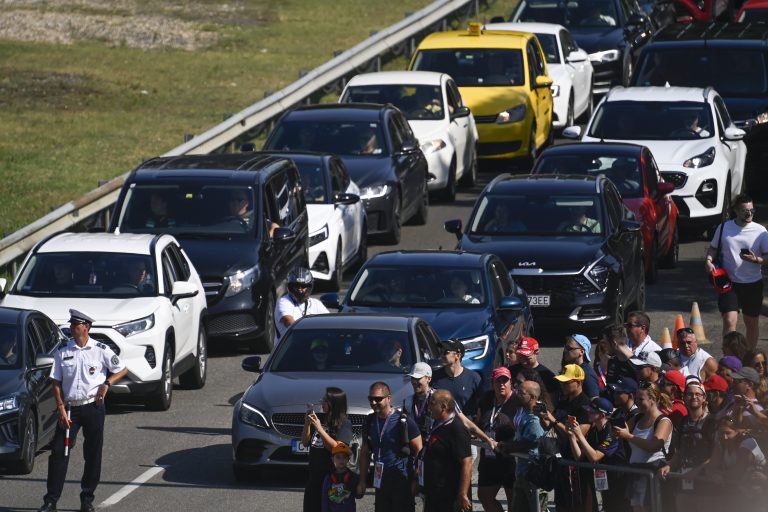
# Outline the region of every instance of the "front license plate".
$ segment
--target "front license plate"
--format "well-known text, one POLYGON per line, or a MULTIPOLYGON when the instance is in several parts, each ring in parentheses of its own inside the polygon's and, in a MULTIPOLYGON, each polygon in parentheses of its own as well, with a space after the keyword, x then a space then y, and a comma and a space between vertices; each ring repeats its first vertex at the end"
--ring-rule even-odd
POLYGON ((302 444, 300 439, 292 439, 291 444, 292 454, 309 454, 309 447, 306 447, 302 444))
POLYGON ((550 307, 550 295, 528 295, 530 307, 550 307))

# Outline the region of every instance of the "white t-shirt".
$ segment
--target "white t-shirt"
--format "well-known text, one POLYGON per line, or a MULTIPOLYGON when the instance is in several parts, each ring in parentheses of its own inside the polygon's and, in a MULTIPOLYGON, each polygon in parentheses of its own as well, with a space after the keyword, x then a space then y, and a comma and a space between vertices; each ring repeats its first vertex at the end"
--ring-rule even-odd
POLYGON ((655 341, 653 341, 650 335, 646 335, 645 339, 636 347, 631 348, 634 356, 638 356, 642 352, 657 352, 663 349, 655 341))
MULTIPOLYGON (((741 249, 751 249, 759 258, 768 253, 768 234, 765 227, 756 222, 750 222, 741 228, 733 219, 724 223, 724 229, 722 237, 723 247, 721 254, 722 263, 731 280, 736 283, 753 283, 762 280, 761 266, 757 264, 743 260, 740 256, 741 249)), ((717 249, 719 244, 721 228, 716 228, 710 247, 717 249)))
POLYGON ((104 383, 109 373, 117 373, 126 367, 110 347, 89 337, 85 346, 80 348, 72 338, 66 345, 62 345, 54 354, 54 362, 50 372, 50 378, 61 382, 63 397, 64 401, 84 400, 96 396, 99 386, 104 383))
POLYGON ((328 314, 329 312, 325 306, 318 299, 310 298, 303 304, 298 303, 287 293, 278 300, 276 305, 274 314, 276 333, 275 344, 280 339, 288 328, 279 321, 285 316, 292 316, 295 321, 305 316, 320 314, 328 314))

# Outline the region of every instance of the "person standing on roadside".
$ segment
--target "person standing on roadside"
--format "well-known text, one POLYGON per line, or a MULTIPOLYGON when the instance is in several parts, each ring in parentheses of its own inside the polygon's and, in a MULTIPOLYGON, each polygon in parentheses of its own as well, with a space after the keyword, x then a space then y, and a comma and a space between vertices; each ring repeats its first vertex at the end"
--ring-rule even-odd
POLYGON ((356 512, 355 500, 359 478, 357 474, 351 471, 348 467, 352 452, 349 446, 343 442, 338 442, 331 450, 334 469, 324 478, 320 494, 321 502, 320 512, 356 512))
POLYGON ((699 347, 695 334, 690 327, 680 328, 676 333, 677 337, 681 364, 680 372, 683 376, 694 375, 704 382, 711 375, 716 375, 718 367, 717 361, 708 353, 699 347))
POLYGON ((515 351, 517 358, 517 364, 508 367, 510 371, 512 378, 515 379, 519 371, 523 368, 531 368, 539 373, 549 394, 556 394, 560 389, 558 381, 554 379, 555 375, 549 368, 539 362, 540 349, 538 341, 534 338, 530 337, 523 337, 519 342, 515 351))
POLYGON ((425 497, 424 512, 471 511, 472 507, 469 497, 469 489, 471 484, 472 460, 470 445, 470 434, 456 414, 454 398, 448 390, 436 390, 431 397, 429 406, 434 420, 418 459, 417 475, 425 497))
POLYGON ((614 384, 622 378, 635 380, 636 376, 634 366, 630 363, 630 359, 634 357, 632 350, 628 345, 628 336, 625 327, 620 325, 613 325, 604 329, 603 334, 603 338, 608 344, 610 357, 607 367, 607 373, 605 377, 606 385, 614 384))
POLYGON ((591 364, 590 349, 591 351, 591 341, 586 336, 579 334, 574 334, 566 337, 566 342, 564 346, 562 362, 563 367, 570 364, 575 364, 582 368, 584 373, 583 386, 583 391, 589 399, 599 396, 600 390, 598 378, 591 364))
POLYGON ((95 341, 88 335, 94 319, 79 311, 70 308, 70 326, 72 339, 56 351, 50 377, 57 406, 58 423, 52 444, 47 477, 47 491, 40 512, 54 512, 64 486, 70 455, 65 452, 70 445, 74 445, 78 431, 82 428, 84 437, 83 450, 85 460, 80 497, 82 512, 94 512, 94 494, 100 480, 105 414, 104 399, 111 386, 127 375, 127 369, 116 354, 106 345, 95 341), (64 442, 68 433, 69 441, 64 442))
POLYGON ((432 386, 436 389, 445 389, 450 391, 456 402, 459 412, 469 415, 474 413, 481 390, 481 377, 477 372, 462 367, 462 359, 465 351, 464 346, 459 340, 449 340, 443 343, 443 353, 442 357, 444 366, 433 373, 432 386))
POLYGON ((650 324, 650 318, 644 311, 634 311, 629 313, 625 326, 627 331, 629 343, 634 356, 644 352, 659 352, 662 348, 649 336, 650 324))
POLYGON ((763 296, 762 266, 768 253, 768 233, 765 227, 754 221, 755 209, 751 197, 745 194, 740 194, 735 198, 733 209, 736 215, 735 219, 723 222, 715 231, 711 244, 706 253, 705 265, 708 272, 715 271, 715 260, 719 260, 720 265, 727 273, 732 283, 732 290, 718 296, 718 308, 722 315, 724 336, 731 331, 735 331, 739 312, 741 310, 746 328, 746 335, 750 350, 755 350, 759 337, 759 318, 763 296))
POLYGON ((406 416, 403 424, 400 414, 391 405, 391 390, 385 382, 375 382, 369 389, 368 399, 373 412, 367 416, 363 426, 363 437, 358 459, 360 471, 360 480, 356 490, 358 498, 365 494, 369 465, 372 456, 374 465, 373 484, 375 491, 375 512, 414 512, 415 505, 411 484, 411 468, 409 462, 423 447, 422 438, 417 425, 410 416, 406 416), (407 438, 407 444, 402 443, 407 438))
POLYGON ((416 423, 422 435, 422 439, 425 441, 431 427, 433 419, 430 412, 429 401, 435 390, 430 385, 432 377, 432 369, 427 363, 421 362, 414 364, 409 375, 414 394, 405 399, 405 409, 408 414, 416 423))

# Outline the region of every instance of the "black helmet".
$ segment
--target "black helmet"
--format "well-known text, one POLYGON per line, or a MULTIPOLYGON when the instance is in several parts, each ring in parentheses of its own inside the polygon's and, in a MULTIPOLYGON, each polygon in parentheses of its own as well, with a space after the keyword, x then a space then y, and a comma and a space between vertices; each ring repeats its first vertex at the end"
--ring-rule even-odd
POLYGON ((290 293, 294 298, 302 302, 309 298, 312 292, 314 278, 311 273, 307 268, 301 267, 296 267, 289 273, 287 281, 287 286, 290 293))

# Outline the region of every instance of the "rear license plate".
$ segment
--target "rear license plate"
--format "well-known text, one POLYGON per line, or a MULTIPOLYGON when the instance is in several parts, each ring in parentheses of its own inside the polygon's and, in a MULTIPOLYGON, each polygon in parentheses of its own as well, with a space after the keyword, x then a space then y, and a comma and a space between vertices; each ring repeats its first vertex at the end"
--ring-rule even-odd
POLYGON ((550 307, 550 295, 528 295, 529 301, 531 307, 550 307))
POLYGON ((291 442, 291 449, 293 454, 309 454, 309 447, 306 447, 302 444, 300 439, 293 439, 291 442))

